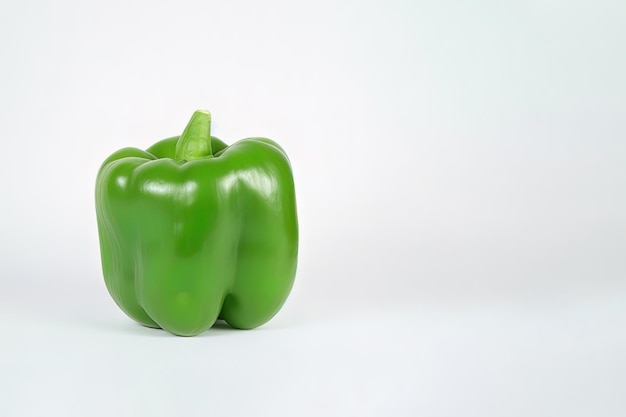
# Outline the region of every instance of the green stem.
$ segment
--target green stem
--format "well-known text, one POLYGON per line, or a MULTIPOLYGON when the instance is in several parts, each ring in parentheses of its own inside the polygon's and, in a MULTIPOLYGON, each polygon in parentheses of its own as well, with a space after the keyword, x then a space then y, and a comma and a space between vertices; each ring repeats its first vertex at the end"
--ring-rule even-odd
POLYGON ((210 112, 206 110, 197 110, 194 113, 182 134, 178 140, 176 146, 175 159, 180 161, 183 160, 187 161, 202 158, 209 158, 213 157, 212 153, 210 132, 211 116, 210 112))

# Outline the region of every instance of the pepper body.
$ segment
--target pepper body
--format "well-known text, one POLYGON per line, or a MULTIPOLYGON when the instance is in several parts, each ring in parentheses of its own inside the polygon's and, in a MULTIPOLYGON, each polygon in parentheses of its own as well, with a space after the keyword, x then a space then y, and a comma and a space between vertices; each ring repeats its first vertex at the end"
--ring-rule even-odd
POLYGON ((244 139, 229 146, 203 130, 200 148, 184 135, 166 139, 145 150, 126 148, 111 155, 101 166, 96 183, 96 206, 103 272, 107 288, 114 300, 127 315, 145 326, 162 328, 176 335, 191 336, 210 328, 219 317, 235 328, 248 329, 264 324, 276 314, 287 298, 295 278, 298 249, 298 230, 294 184, 290 163, 284 151, 273 141, 263 138, 244 139))

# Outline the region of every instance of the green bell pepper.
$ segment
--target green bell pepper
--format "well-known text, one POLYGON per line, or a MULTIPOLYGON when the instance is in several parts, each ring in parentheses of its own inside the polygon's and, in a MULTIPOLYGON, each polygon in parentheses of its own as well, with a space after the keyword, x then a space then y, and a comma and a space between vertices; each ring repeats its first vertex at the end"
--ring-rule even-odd
POLYGON ((103 273, 107 289, 118 306, 130 317, 145 326, 164 329, 176 335, 187 336, 196 335, 211 327, 218 318, 235 328, 248 329, 263 325, 278 312, 290 292, 295 278, 298 249, 298 227, 294 186, 290 163, 283 149, 273 141, 263 138, 250 138, 239 141, 230 146, 210 135, 211 114, 206 111, 196 111, 181 136, 162 140, 144 151, 136 148, 122 148, 105 160, 98 173, 96 183, 96 209, 103 273))

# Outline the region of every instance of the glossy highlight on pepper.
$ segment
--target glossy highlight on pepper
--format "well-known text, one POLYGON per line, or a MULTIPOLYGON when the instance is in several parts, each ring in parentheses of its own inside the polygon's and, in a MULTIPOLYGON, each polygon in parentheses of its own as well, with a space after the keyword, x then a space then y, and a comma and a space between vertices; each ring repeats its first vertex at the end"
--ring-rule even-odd
POLYGON ((278 312, 289 294, 295 278, 298 250, 298 224, 293 176, 288 156, 278 144, 267 138, 247 138, 228 146, 219 139, 210 135, 211 116, 208 111, 199 110, 195 112, 181 135, 160 141, 144 151, 136 148, 122 148, 105 160, 98 173, 96 183, 96 208, 103 273, 107 289, 118 306, 131 318, 148 327, 162 328, 176 335, 187 336, 196 335, 210 328, 218 318, 239 329, 250 329, 266 323, 278 312))

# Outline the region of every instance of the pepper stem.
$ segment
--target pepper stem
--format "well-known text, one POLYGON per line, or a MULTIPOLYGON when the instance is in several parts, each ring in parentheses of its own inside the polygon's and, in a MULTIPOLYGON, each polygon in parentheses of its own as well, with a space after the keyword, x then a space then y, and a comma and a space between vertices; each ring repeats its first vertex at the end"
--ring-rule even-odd
POLYGON ((182 134, 176 144, 175 159, 180 161, 183 160, 187 161, 202 158, 211 158, 212 156, 210 129, 211 119, 211 115, 209 111, 205 110, 196 110, 193 114, 182 134))

